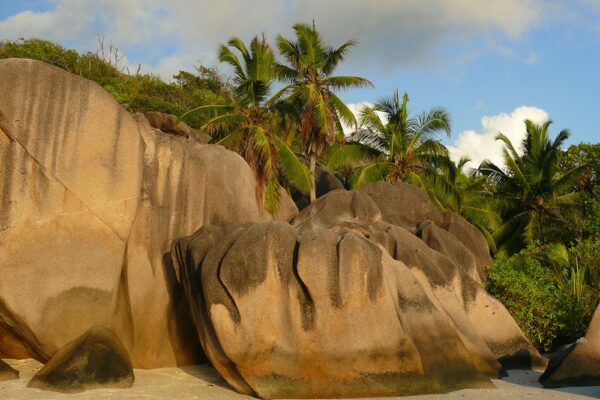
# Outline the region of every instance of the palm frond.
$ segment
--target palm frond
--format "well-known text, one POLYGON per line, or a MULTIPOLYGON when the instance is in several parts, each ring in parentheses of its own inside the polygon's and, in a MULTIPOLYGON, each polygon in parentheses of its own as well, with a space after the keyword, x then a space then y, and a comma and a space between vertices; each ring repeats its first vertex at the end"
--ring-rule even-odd
POLYGON ((372 162, 379 156, 379 152, 375 151, 371 148, 362 144, 347 144, 343 145, 338 145, 334 146, 327 156, 327 168, 334 170, 341 167, 352 164, 356 164, 366 162, 372 162))
POLYGON ((385 180, 389 173, 391 169, 391 165, 386 162, 380 162, 371 164, 357 168, 351 178, 351 183, 352 187, 356 189, 362 186, 367 183, 385 180))
POLYGON ((323 72, 326 76, 330 75, 344 58, 349 49, 358 43, 354 40, 349 40, 336 49, 332 48, 327 49, 324 55, 325 58, 323 66, 323 72))
POLYGON ((520 157, 517 152, 509 138, 501 132, 496 135, 495 140, 503 142, 505 147, 510 154, 513 159, 516 160, 520 158, 520 157))
POLYGON ((313 186, 313 177, 303 161, 279 138, 275 137, 279 154, 279 160, 281 164, 281 168, 284 174, 290 183, 307 193, 309 192, 313 186))
POLYGON ((369 80, 361 77, 353 76, 333 76, 327 78, 323 80, 323 84, 328 86, 336 90, 344 90, 353 88, 357 88, 372 87, 373 85, 369 80))
POLYGON ((334 110, 338 115, 341 121, 348 126, 354 127, 357 131, 358 127, 358 123, 356 118, 354 114, 342 100, 337 96, 334 93, 328 92, 329 97, 330 109, 334 110))

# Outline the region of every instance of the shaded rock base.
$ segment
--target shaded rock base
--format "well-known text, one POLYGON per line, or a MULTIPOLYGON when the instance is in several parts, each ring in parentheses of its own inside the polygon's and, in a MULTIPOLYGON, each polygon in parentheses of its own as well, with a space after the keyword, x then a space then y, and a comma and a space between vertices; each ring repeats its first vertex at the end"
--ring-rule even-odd
POLYGON ((3 381, 17 379, 19 378, 19 374, 17 370, 14 369, 4 362, 5 361, 0 360, 0 381, 3 381))
POLYGON ((128 388, 132 386, 134 381, 133 369, 127 352, 122 344, 113 332, 103 327, 96 326, 90 329, 86 333, 57 352, 52 358, 29 382, 28 387, 64 393, 76 393, 91 389, 106 388, 128 388))

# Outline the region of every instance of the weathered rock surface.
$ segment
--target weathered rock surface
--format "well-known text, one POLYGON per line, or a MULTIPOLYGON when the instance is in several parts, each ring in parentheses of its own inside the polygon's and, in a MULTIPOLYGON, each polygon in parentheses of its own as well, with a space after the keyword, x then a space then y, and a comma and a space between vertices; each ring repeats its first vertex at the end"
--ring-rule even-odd
POLYGON ((22 356, 25 348, 37 359, 45 361, 67 342, 77 337, 93 325, 111 325, 119 293, 119 284, 126 241, 136 212, 141 183, 144 145, 136 122, 110 95, 97 85, 40 62, 28 60, 7 59, 0 61, 0 190, 0 338, 0 343, 21 342, 16 346, 2 347, 0 352, 9 356, 22 356))
POLYGON ((151 127, 162 131, 163 132, 187 138, 192 138, 197 140, 200 142, 205 144, 209 142, 210 138, 207 134, 198 131, 188 126, 185 122, 181 121, 174 115, 153 111, 145 112, 144 115, 151 127))
POLYGON ((483 268, 492 264, 492 260, 487 242, 481 231, 471 224, 458 214, 451 211, 442 213, 443 221, 440 226, 450 233, 472 252, 475 258, 478 274, 484 281, 487 280, 483 268))
POLYGON ((205 226, 193 235, 173 242, 174 271, 185 290, 203 348, 216 369, 239 392, 266 398, 295 397, 353 397, 416 394, 490 385, 488 378, 502 373, 497 358, 524 351, 533 358, 539 357, 505 309, 484 291, 472 264, 462 265, 451 250, 449 256, 433 248, 409 230, 389 222, 402 221, 395 212, 383 213, 378 203, 388 192, 387 203, 403 202, 398 197, 405 193, 383 185, 355 192, 340 190, 330 192, 305 209, 289 223, 270 222, 205 226))
POLYGON ((201 350, 194 332, 187 303, 173 276, 168 251, 173 240, 178 237, 186 235, 207 224, 225 224, 240 221, 259 221, 261 217, 255 198, 254 183, 251 170, 240 156, 220 146, 207 146, 182 138, 166 135, 151 129, 142 129, 142 135, 146 144, 141 200, 128 238, 124 269, 129 312, 127 319, 131 325, 122 324, 116 329, 129 348, 137 366, 151 368, 167 365, 197 363, 201 350))
POLYGON ((19 378, 19 372, 11 367, 3 361, 0 358, 0 381, 3 381, 17 379, 19 378))
POLYGON ((110 330, 104 327, 97 326, 90 329, 79 338, 69 343, 59 350, 50 360, 29 382, 28 387, 64 393, 76 393, 91 389, 110 388, 128 388, 132 386, 134 381, 134 376, 131 362, 127 351, 116 335, 110 330))
POLYGON ((592 320, 585 337, 580 339, 576 342, 561 349, 550 357, 548 367, 544 373, 540 378, 540 383, 549 388, 553 388, 567 386, 591 386, 600 385, 600 304, 596 309, 592 320))
POLYGON ((101 87, 57 68, 32 60, 0 59, 0 242, 0 356, 11 358, 32 357, 45 362, 62 347, 97 324, 114 330, 131 354, 134 366, 146 368, 196 363, 204 358, 193 330, 183 293, 173 276, 168 251, 173 238, 192 233, 203 225, 262 220, 267 217, 259 212, 254 193, 254 180, 251 170, 241 157, 219 146, 201 145, 198 141, 160 132, 150 127, 145 118, 133 118, 101 87))
POLYGON ((390 223, 404 228, 414 233, 422 222, 426 220, 431 220, 439 226, 441 226, 443 219, 439 212, 430 201, 426 193, 417 187, 412 185, 401 182, 392 185, 385 182, 374 182, 363 186, 358 190, 369 195, 380 209, 384 220, 390 223))

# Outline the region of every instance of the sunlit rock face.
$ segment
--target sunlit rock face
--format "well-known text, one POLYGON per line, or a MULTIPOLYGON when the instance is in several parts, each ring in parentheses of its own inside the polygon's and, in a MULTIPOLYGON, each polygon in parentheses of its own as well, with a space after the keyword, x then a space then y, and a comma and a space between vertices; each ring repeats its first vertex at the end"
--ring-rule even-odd
POLYGON ((417 220, 423 216, 434 216, 443 227, 446 219, 427 204, 410 205, 410 200, 399 198, 406 192, 388 184, 378 184, 364 190, 330 192, 305 209, 289 223, 269 221, 264 222, 205 226, 193 235, 175 241, 172 248, 175 272, 185 291, 202 345, 210 361, 237 391, 265 398, 306 397, 361 397, 443 392, 467 387, 491 387, 489 377, 496 377, 502 372, 498 358, 527 353, 530 359, 539 360, 539 355, 526 339, 503 306, 486 293, 481 283, 481 260, 451 233, 430 220, 417 220), (406 204, 406 214, 381 208, 380 203, 386 195, 388 204, 406 204))
POLYGON ((544 373, 540 378, 540 382, 546 387, 553 388, 567 386, 600 386, 600 305, 598 305, 595 312, 585 337, 570 345, 566 346, 551 356, 548 367, 544 373))
POLYGON ((150 368, 198 363, 204 359, 181 288, 174 279, 168 253, 172 241, 178 237, 191 234, 203 225, 262 220, 268 217, 259 212, 252 171, 240 156, 219 146, 204 145, 195 140, 164 133, 151 127, 143 116, 132 117, 99 85, 33 59, 0 59, 0 238, 0 357, 11 358, 33 357, 45 362, 62 347, 96 325, 106 326, 114 331, 130 353, 134 367, 150 368))

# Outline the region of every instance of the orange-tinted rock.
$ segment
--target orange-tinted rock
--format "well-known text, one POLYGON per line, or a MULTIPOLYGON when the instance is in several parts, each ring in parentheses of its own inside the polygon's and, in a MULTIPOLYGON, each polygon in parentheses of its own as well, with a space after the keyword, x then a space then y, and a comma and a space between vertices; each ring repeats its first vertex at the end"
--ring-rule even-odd
POLYGON ((0 358, 0 382, 2 381, 18 379, 19 377, 19 372, 11 367, 3 361, 0 358))
POLYGON ((102 88, 94 83, 38 61, 18 59, 0 60, 0 196, 0 356, 20 358, 32 357, 45 362, 67 343, 77 338, 92 326, 102 325, 113 329, 131 354, 134 366, 148 368, 190 364, 204 360, 182 291, 173 276, 168 253, 173 238, 192 233, 205 224, 257 221, 268 217, 261 214, 256 203, 253 173, 240 156, 219 146, 203 145, 195 140, 163 133, 150 127, 144 118, 133 118, 102 88))
POLYGON ((506 336, 493 335, 480 325, 481 312, 475 302, 490 304, 494 301, 485 291, 479 282, 449 256, 435 250, 405 228, 389 224, 370 193, 337 190, 327 194, 305 209, 288 224, 281 222, 204 227, 194 235, 175 241, 172 251, 177 277, 184 286, 204 351, 221 375, 239 392, 266 398, 293 397, 350 397, 396 395, 437 392, 490 385, 487 377, 497 377, 502 370, 489 343, 511 346, 538 356, 504 308, 495 304, 487 317, 489 325, 508 325, 500 329, 506 336))

